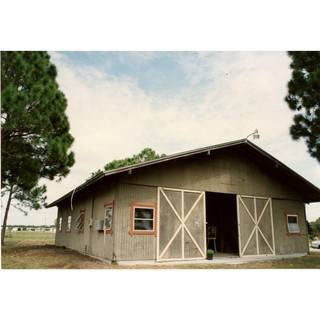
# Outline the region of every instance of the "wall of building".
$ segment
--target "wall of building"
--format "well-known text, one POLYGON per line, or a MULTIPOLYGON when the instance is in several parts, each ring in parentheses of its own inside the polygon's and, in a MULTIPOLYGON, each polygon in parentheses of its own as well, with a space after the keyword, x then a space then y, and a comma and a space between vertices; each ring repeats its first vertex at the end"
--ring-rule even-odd
POLYGON ((88 213, 90 209, 90 205, 89 198, 82 198, 77 197, 73 203, 73 210, 71 210, 70 202, 65 203, 58 208, 58 212, 57 221, 62 217, 62 231, 59 231, 58 224, 57 227, 56 238, 55 243, 59 246, 63 246, 82 252, 86 252, 86 247, 85 236, 87 232, 88 224, 88 213), (75 229, 76 219, 80 213, 81 210, 85 210, 85 226, 83 232, 79 232, 79 231, 75 229), (73 216, 72 217, 71 228, 71 232, 67 232, 67 220, 69 215, 73 216))
POLYGON ((109 185, 99 183, 101 184, 95 186, 94 192, 93 207, 93 225, 90 232, 89 237, 89 253, 94 256, 97 256, 105 258, 109 260, 113 259, 113 250, 114 241, 116 212, 117 204, 115 200, 117 191, 117 186, 110 187, 109 185), (112 231, 104 234, 104 233, 95 229, 95 224, 96 220, 100 220, 104 219, 104 208, 106 204, 109 204, 113 202, 114 206, 113 211, 112 231))
POLYGON ((156 259, 156 235, 129 235, 130 227, 130 206, 132 202, 148 205, 156 205, 157 201, 157 188, 155 187, 120 184, 118 187, 118 195, 116 199, 115 229, 115 246, 114 248, 117 260, 135 260, 156 259))
POLYGON ((73 216, 78 214, 82 208, 86 210, 85 225, 84 233, 79 233, 73 228, 71 233, 66 233, 67 216, 70 212, 70 204, 60 205, 58 216, 64 216, 62 233, 57 232, 56 243, 73 249, 111 260, 114 256, 115 260, 133 260, 156 259, 156 237, 152 235, 130 235, 130 202, 136 202, 157 205, 157 186, 195 190, 267 197, 273 197, 273 209, 276 250, 277 254, 299 253, 308 251, 304 206, 301 199, 301 194, 285 182, 275 178, 261 166, 251 161, 245 155, 235 152, 231 153, 218 151, 209 155, 205 154, 182 160, 178 160, 144 168, 133 170, 131 174, 125 173, 120 176, 119 185, 116 180, 111 183, 111 178, 103 179, 83 192, 75 194, 73 216), (113 229, 112 234, 104 235, 95 230, 95 219, 103 219, 104 211, 104 204, 112 202, 114 200, 113 229), (299 219, 302 234, 288 236, 286 230, 286 222, 284 214, 287 210, 297 212, 299 219), (88 226, 91 213, 93 218, 93 228, 88 226))
POLYGON ((118 247, 117 251, 118 259, 155 259, 156 253, 156 240, 149 236, 128 236, 128 231, 130 220, 130 211, 129 204, 134 198, 141 202, 157 202, 156 193, 156 186, 168 187, 204 191, 219 192, 273 198, 273 211, 276 254, 286 254, 307 252, 308 250, 304 204, 301 199, 301 195, 290 185, 272 176, 257 164, 249 160, 243 155, 235 153, 231 154, 217 152, 210 155, 200 155, 188 160, 179 160, 157 166, 134 170, 130 174, 126 174, 121 177, 122 185, 119 189, 119 216, 121 220, 120 225, 117 229, 116 243, 118 247), (287 210, 299 213, 299 221, 302 234, 287 236, 285 214, 287 210))
POLYGON ((295 201, 273 199, 273 208, 274 226, 275 244, 276 254, 304 253, 308 252, 308 237, 306 221, 305 216, 305 207, 304 203, 299 202, 295 201), (287 225, 286 214, 297 214, 300 228, 301 234, 288 234, 287 229, 287 225))
POLYGON ((247 157, 241 153, 216 151, 211 153, 210 155, 204 154, 197 155, 186 159, 180 159, 154 166, 133 170, 131 174, 122 176, 121 182, 135 183, 147 185, 207 191, 238 194, 245 195, 272 197, 288 199, 301 200, 301 193, 297 192, 291 185, 286 184, 286 181, 281 181, 270 175, 263 167, 252 161, 247 157))
POLYGON ((114 201, 116 192, 116 187, 105 184, 99 183, 89 190, 81 193, 75 193, 73 200, 73 209, 71 212, 70 202, 62 204, 58 209, 58 218, 63 217, 62 232, 56 232, 56 245, 65 247, 85 253, 111 260, 113 256, 113 240, 114 230, 110 233, 105 234, 96 230, 95 225, 95 220, 104 218, 104 205, 114 201), (76 220, 81 210, 85 210, 85 219, 83 232, 76 231, 76 220), (67 219, 68 215, 72 215, 72 223, 71 232, 67 232, 67 219), (92 226, 88 225, 91 217, 93 220, 92 226))

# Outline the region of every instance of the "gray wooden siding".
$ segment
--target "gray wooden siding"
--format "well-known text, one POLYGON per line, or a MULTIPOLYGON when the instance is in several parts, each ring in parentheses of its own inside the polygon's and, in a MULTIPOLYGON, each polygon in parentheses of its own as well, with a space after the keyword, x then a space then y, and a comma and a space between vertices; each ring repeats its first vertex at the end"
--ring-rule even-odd
POLYGON ((106 185, 104 186, 98 186, 91 192, 84 195, 75 193, 73 201, 73 211, 71 211, 70 203, 66 203, 58 208, 58 220, 61 215, 63 219, 62 232, 56 232, 56 245, 66 247, 81 252, 111 260, 113 256, 113 237, 114 231, 110 234, 103 235, 103 232, 98 232, 95 228, 95 223, 96 219, 104 219, 104 204, 114 201, 115 197, 115 187, 111 187, 106 185), (84 233, 79 233, 75 228, 75 223, 77 217, 84 208, 85 210, 85 216, 84 233), (67 224, 67 217, 70 213, 72 216, 72 225, 71 232, 66 232, 67 224), (92 213, 92 198, 93 200, 93 223, 92 227, 89 227, 89 223, 92 213))
POLYGON ((101 187, 95 190, 94 198, 93 219, 93 225, 91 229, 89 241, 90 245, 90 255, 97 256, 112 260, 113 256, 113 247, 114 231, 115 209, 116 205, 115 198, 115 187, 109 188, 105 188, 101 187), (95 228, 95 223, 97 219, 104 219, 104 205, 112 202, 114 200, 114 208, 112 226, 112 233, 104 235, 103 232, 98 232, 95 228))
POLYGON ((87 248, 87 244, 85 241, 85 237, 88 230, 88 215, 90 208, 90 204, 89 199, 80 199, 75 197, 73 204, 73 212, 71 209, 70 202, 65 204, 58 209, 58 219, 62 216, 62 231, 56 233, 56 245, 60 246, 64 246, 81 252, 86 252, 87 248), (85 216, 84 231, 80 233, 75 228, 76 219, 79 215, 81 210, 85 210, 85 216), (67 224, 67 220, 68 214, 72 216, 71 232, 66 232, 67 224))
POLYGON ((111 260, 114 254, 117 260, 135 260, 156 259, 156 237, 152 235, 129 235, 130 223, 130 205, 131 201, 157 205, 157 186, 206 191, 230 193, 243 195, 269 197, 273 198, 273 209, 275 244, 276 254, 282 254, 307 252, 308 248, 304 205, 299 194, 293 187, 280 180, 276 179, 257 164, 238 153, 228 154, 221 152, 214 152, 209 155, 199 155, 195 157, 135 170, 130 174, 121 174, 120 183, 106 179, 98 183, 94 187, 80 195, 75 193, 72 220, 73 225, 71 233, 66 233, 67 216, 70 211, 70 202, 59 207, 58 218, 63 215, 63 231, 56 234, 56 244, 111 260), (113 233, 105 236, 95 230, 95 219, 103 219, 104 209, 104 204, 114 200, 113 233), (285 210, 298 214, 302 235, 288 236, 286 229, 285 210), (86 209, 85 231, 79 234, 74 228, 75 218, 79 213, 81 209, 86 209), (93 222, 92 229, 88 226, 92 205, 92 197, 94 197, 93 222))
POLYGON ((117 260, 135 260, 156 259, 156 237, 153 235, 129 235, 130 225, 130 205, 132 201, 147 204, 157 204, 157 188, 153 187, 137 186, 134 185, 120 184, 116 201, 117 205, 116 204, 115 231, 115 252, 117 260))
POLYGON ((216 152, 209 155, 205 154, 200 155, 187 159, 178 160, 156 166, 152 166, 141 169, 133 170, 131 174, 122 177, 121 182, 135 183, 147 185, 206 191, 229 193, 244 195, 258 196, 280 198, 296 200, 301 200, 300 194, 289 185, 276 179, 266 172, 259 166, 244 155, 236 153, 227 154, 220 152, 216 152))
POLYGON ((307 227, 305 217, 305 205, 301 202, 285 200, 278 200, 274 199, 273 202, 274 231, 275 237, 275 244, 276 254, 304 253, 308 252, 308 238, 307 227), (286 226, 287 224, 286 217, 286 213, 298 215, 299 224, 301 233, 300 235, 288 235, 286 226))

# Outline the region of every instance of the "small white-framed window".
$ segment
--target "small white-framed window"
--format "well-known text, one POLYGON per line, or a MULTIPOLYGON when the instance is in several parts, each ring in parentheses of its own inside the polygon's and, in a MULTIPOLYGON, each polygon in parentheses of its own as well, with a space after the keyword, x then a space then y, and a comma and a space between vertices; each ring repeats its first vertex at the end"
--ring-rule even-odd
POLYGON ((113 211, 113 203, 111 204, 105 205, 104 210, 104 230, 107 231, 111 231, 112 227, 113 211))
POLYGON ((66 232, 71 232, 71 229, 72 217, 70 214, 67 218, 67 225, 66 232))
POLYGON ((138 231, 138 232, 142 231, 153 232, 154 230, 155 225, 154 220, 154 208, 148 207, 134 207, 133 231, 138 231))
POLYGON ((298 221, 298 215, 292 214, 287 214, 287 225, 288 233, 293 234, 300 233, 300 229, 298 221))
POLYGON ((62 217, 59 217, 58 222, 58 232, 61 232, 62 230, 62 217))

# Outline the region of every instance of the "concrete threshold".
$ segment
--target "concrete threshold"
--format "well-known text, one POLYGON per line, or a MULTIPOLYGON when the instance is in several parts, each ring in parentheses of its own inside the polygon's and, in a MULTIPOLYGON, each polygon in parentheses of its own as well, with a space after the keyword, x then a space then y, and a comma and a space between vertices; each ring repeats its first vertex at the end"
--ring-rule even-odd
POLYGON ((196 260, 172 261, 161 261, 161 262, 150 260, 120 261, 116 261, 119 266, 123 265, 124 266, 143 266, 168 265, 172 266, 177 265, 204 265, 219 264, 234 265, 247 263, 254 262, 258 262, 287 259, 302 257, 308 254, 306 253, 298 253, 296 254, 281 255, 269 256, 263 256, 241 257, 237 256, 219 257, 214 257, 213 260, 202 259, 196 260))

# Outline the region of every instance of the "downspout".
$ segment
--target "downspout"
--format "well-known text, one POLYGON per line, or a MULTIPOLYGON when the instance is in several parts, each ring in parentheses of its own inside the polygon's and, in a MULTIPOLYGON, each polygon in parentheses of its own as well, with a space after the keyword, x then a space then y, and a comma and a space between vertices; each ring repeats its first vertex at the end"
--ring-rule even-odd
POLYGON ((93 226, 94 218, 93 220, 94 214, 94 206, 95 194, 93 189, 92 194, 91 211, 90 221, 89 222, 89 246, 90 254, 92 254, 92 240, 93 230, 93 226))
POLYGON ((113 249, 112 252, 112 257, 111 262, 115 262, 117 261, 117 257, 116 253, 118 248, 117 247, 117 241, 116 237, 117 231, 117 220, 118 216, 117 211, 117 206, 119 203, 119 188, 120 184, 118 180, 116 183, 116 184, 114 200, 113 213, 113 223, 112 244, 113 249))
POLYGON ((307 251, 308 255, 310 254, 310 250, 309 237, 309 233, 307 221, 306 214, 306 205, 310 205, 310 203, 305 203, 304 206, 304 221, 306 230, 306 234, 307 248, 308 248, 307 251))
POLYGON ((76 186, 75 190, 74 188, 70 199, 70 203, 71 211, 73 211, 73 197, 75 192, 77 188, 76 186))

